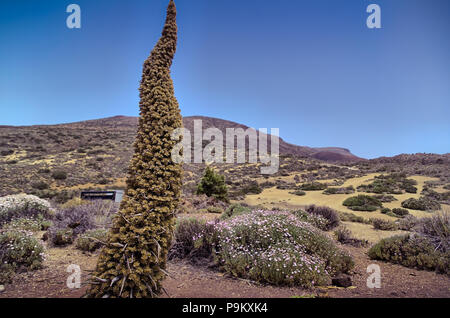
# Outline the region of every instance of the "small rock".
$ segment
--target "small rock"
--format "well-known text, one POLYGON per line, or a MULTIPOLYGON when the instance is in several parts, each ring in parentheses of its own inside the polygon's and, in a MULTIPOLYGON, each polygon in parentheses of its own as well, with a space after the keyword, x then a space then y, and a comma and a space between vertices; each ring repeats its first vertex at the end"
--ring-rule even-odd
POLYGON ((0 293, 4 292, 5 290, 5 289, 4 285, 0 285, 0 293))
POLYGON ((350 276, 342 274, 332 279, 332 284, 335 286, 340 287, 344 287, 346 288, 352 286, 352 280, 350 276))

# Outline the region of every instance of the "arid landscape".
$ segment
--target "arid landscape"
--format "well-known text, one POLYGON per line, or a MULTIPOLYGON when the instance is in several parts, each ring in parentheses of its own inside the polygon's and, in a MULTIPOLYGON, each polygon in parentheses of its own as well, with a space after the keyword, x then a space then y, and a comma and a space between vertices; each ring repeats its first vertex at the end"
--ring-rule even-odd
MULTIPOLYGON (((440 213, 447 217, 450 210, 450 155, 418 154, 366 160, 353 155, 347 149, 333 148, 317 149, 293 145, 280 141, 280 168, 278 174, 267 176, 260 175, 259 164, 234 164, 212 165, 216 172, 225 177, 229 200, 225 202, 203 195, 197 195, 196 190, 205 170, 206 164, 185 164, 182 201, 177 212, 178 223, 194 219, 215 222, 234 209, 285 211, 307 210, 312 205, 331 208, 339 216, 338 225, 321 230, 354 259, 354 266, 345 276, 351 283, 331 282, 322 286, 287 286, 258 281, 228 272, 213 262, 211 258, 188 255, 181 257, 176 252, 170 259, 168 269, 169 277, 164 281, 165 297, 247 297, 251 298, 292 297, 450 297, 449 254, 444 254, 439 270, 419 262, 422 266, 403 266, 400 260, 388 262, 370 256, 369 250, 382 239, 414 233, 415 225, 440 213), (381 269, 382 284, 380 289, 371 289, 366 286, 368 274, 366 269, 369 264, 378 264, 381 269), (375 198, 371 205, 351 204, 358 195, 375 198), (411 203, 424 203, 426 207, 410 205, 411 203)), ((36 196, 49 202, 56 213, 89 203, 78 200, 82 190, 117 190, 126 188, 127 169, 133 151, 132 147, 136 132, 137 118, 120 116, 104 119, 52 126, 0 127, 0 198, 23 193, 36 196)), ((101 245, 94 248, 86 248, 75 238, 66 241, 51 229, 60 221, 53 219, 53 225, 35 227, 9 219, 18 228, 25 227, 43 247, 44 260, 38 268, 29 271, 19 265, 14 274, 1 281, 0 297, 82 297, 87 286, 87 279, 95 267, 101 245), (69 289, 66 285, 69 264, 78 264, 82 270, 82 285, 80 289, 69 289)), ((184 119, 184 127, 192 127, 193 119, 202 119, 204 127, 216 127, 223 130, 227 127, 248 128, 240 124, 206 117, 189 117, 184 119)), ((95 210, 96 225, 89 230, 109 229, 111 216, 118 206, 113 204, 107 209, 95 210)), ((5 231, 11 225, 6 222, 0 231, 5 231)))

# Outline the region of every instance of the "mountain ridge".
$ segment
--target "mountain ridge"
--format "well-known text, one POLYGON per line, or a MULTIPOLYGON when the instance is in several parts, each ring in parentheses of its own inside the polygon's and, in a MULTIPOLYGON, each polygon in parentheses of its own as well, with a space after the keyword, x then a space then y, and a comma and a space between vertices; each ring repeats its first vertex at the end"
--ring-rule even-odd
MULTIPOLYGON (((348 149, 337 147, 326 147, 316 148, 305 146, 296 145, 285 141, 280 137, 280 154, 287 154, 308 157, 324 161, 333 162, 350 162, 366 160, 355 155, 348 149)), ((118 116, 68 123, 53 125, 37 125, 33 127, 54 126, 69 128, 74 127, 78 128, 82 127, 89 128, 127 128, 132 129, 137 127, 139 117, 118 115, 118 116)), ((215 127, 224 132, 226 128, 241 128, 245 130, 252 127, 246 125, 223 119, 204 116, 185 116, 183 120, 184 127, 192 132, 194 125, 194 120, 202 120, 202 125, 203 129, 215 127)))

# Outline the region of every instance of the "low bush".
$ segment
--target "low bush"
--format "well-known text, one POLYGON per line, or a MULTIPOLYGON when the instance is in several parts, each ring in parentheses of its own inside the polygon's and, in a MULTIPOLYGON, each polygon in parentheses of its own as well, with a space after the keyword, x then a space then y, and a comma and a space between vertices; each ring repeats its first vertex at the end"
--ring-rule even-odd
POLYGON ((406 231, 410 231, 417 225, 418 221, 419 220, 415 217, 411 215, 407 215, 407 216, 399 220, 399 229, 402 230, 406 231))
POLYGON ((22 271, 32 270, 41 268, 44 260, 44 247, 33 237, 31 233, 24 231, 6 231, 1 233, 0 234, 0 283, 4 283, 9 282, 15 272, 22 271))
POLYGON ((227 202, 228 200, 228 191, 227 187, 225 183, 225 177, 217 173, 211 168, 207 167, 201 180, 197 187, 196 195, 206 194, 209 197, 213 197, 219 200, 227 202))
POLYGON ((63 180, 67 179, 67 172, 63 170, 56 170, 52 172, 52 177, 56 180, 63 180))
POLYGON ((434 210, 438 210, 442 207, 441 206, 438 202, 432 199, 425 197, 420 197, 419 199, 411 198, 404 201, 401 204, 403 208, 415 210, 429 211, 434 210))
POLYGON ((327 224, 325 228, 327 231, 337 227, 340 223, 340 219, 338 214, 335 210, 328 207, 311 205, 306 208, 306 212, 310 213, 309 214, 321 216, 327 220, 327 224))
POLYGON ((296 285, 307 287, 329 284, 332 277, 340 273, 347 272, 354 267, 353 259, 346 253, 338 248, 332 240, 307 223, 300 220, 291 212, 275 211, 257 211, 250 213, 246 213, 218 223, 214 225, 216 236, 213 244, 217 254, 217 260, 222 269, 235 276, 246 278, 256 281, 278 285, 296 285))
POLYGON ((53 216, 54 212, 51 207, 49 202, 32 195, 18 194, 20 195, 13 195, 2 197, 0 199, 0 226, 5 223, 17 218, 36 218, 40 215, 45 218, 50 218, 53 216))
POLYGON ((390 214, 392 212, 391 209, 387 208, 382 208, 381 211, 382 214, 390 214))
POLYGON ((73 243, 80 233, 81 234, 96 227, 95 218, 97 211, 92 208, 96 205, 86 204, 84 205, 76 206, 58 211, 55 216, 54 223, 48 230, 48 235, 50 243, 56 246, 64 246, 73 243))
POLYGON ((243 206, 239 204, 231 204, 221 216, 220 219, 223 220, 227 219, 231 217, 239 215, 245 213, 250 213, 252 210, 250 208, 243 206))
POLYGON ((246 184, 240 189, 240 193, 243 195, 252 194, 259 194, 263 192, 263 190, 256 181, 253 181, 246 184))
POLYGON ((358 186, 358 190, 370 193, 374 193, 381 194, 385 193, 392 194, 402 194, 403 190, 408 193, 416 193, 418 189, 414 186, 418 183, 412 179, 407 179, 406 174, 402 173, 392 173, 392 174, 376 176, 374 181, 372 183, 365 185, 358 186))
POLYGON ((341 244, 351 245, 355 247, 363 247, 368 245, 370 243, 366 240, 360 240, 353 237, 351 231, 347 228, 344 226, 339 226, 341 227, 337 228, 334 234, 338 242, 343 243, 341 244))
POLYGON ((36 189, 40 190, 44 190, 49 188, 49 186, 46 182, 42 181, 38 181, 40 182, 31 183, 33 184, 31 186, 36 189))
POLYGON ((444 252, 450 251, 450 212, 447 210, 443 210, 445 211, 435 213, 432 217, 422 218, 416 222, 415 231, 422 236, 427 238, 435 247, 435 248, 444 252))
POLYGON ((4 226, 4 229, 9 230, 14 230, 18 231, 18 230, 35 232, 39 231, 43 228, 42 227, 40 222, 34 219, 30 218, 19 218, 13 220, 9 223, 4 226))
POLYGON ((306 192, 301 190, 296 190, 292 192, 289 192, 289 194, 297 195, 298 196, 302 196, 306 195, 306 192))
POLYGON ((50 241, 53 246, 64 246, 72 244, 74 242, 75 238, 74 234, 73 229, 67 228, 55 228, 51 227, 49 232, 50 241))
POLYGON ((209 259, 212 255, 212 239, 214 235, 214 230, 213 223, 208 223, 204 221, 195 219, 182 219, 177 224, 174 237, 175 238, 175 242, 169 252, 169 259, 173 259, 177 258, 181 259, 186 258, 193 262, 197 262, 202 259, 209 259))
POLYGON ((394 231, 398 230, 398 225, 392 221, 375 218, 373 219, 372 220, 372 224, 374 228, 374 229, 378 230, 387 231, 394 231))
POLYGON ((387 203, 397 201, 397 199, 392 195, 381 194, 379 195, 374 195, 373 197, 377 199, 381 202, 383 203, 387 203))
POLYGON ((327 187, 327 185, 319 182, 310 182, 312 183, 308 183, 302 184, 299 188, 299 190, 308 191, 318 191, 325 190, 327 187))
POLYGON ((104 245, 107 240, 108 231, 104 229, 98 229, 92 230, 87 231, 79 236, 76 241, 76 248, 82 250, 82 251, 93 252, 100 248, 104 245))
POLYGON ((425 237, 415 234, 409 234, 402 236, 396 236, 389 238, 383 239, 371 248, 368 253, 370 258, 376 260, 381 260, 409 267, 427 270, 435 270, 438 272, 450 275, 450 255, 449 251, 443 252, 436 250, 434 245, 425 237))
POLYGON ((340 194, 351 194, 355 192, 355 190, 353 186, 348 186, 350 187, 339 188, 335 188, 331 187, 326 189, 326 190, 322 193, 327 195, 340 194))
POLYGON ((352 222, 357 223, 370 224, 370 221, 363 218, 363 217, 355 215, 356 214, 345 212, 341 212, 339 213, 340 219, 341 221, 346 222, 352 222))
POLYGON ((407 215, 409 215, 409 211, 407 209, 399 208, 395 208, 393 209, 392 210, 392 214, 393 212, 396 216, 400 217, 403 217, 407 215))
POLYGON ((217 207, 211 206, 207 208, 207 212, 209 213, 218 214, 222 214, 224 213, 224 209, 223 209, 219 207, 217 207))
POLYGON ((357 196, 351 197, 346 199, 343 203, 343 205, 354 211, 370 211, 368 212, 376 211, 377 209, 382 207, 382 202, 377 199, 373 197, 365 195, 359 195, 357 196))
POLYGON ((302 210, 298 210, 293 212, 296 217, 300 220, 309 223, 320 230, 327 231, 329 227, 329 221, 322 216, 320 215, 314 215, 302 210))

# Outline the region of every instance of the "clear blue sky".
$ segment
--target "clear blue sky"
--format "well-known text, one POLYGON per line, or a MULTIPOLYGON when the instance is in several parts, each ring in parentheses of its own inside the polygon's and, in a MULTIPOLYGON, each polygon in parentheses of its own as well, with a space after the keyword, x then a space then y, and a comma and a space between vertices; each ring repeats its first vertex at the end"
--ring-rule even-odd
MULTIPOLYGON (((448 153, 450 148, 450 0, 282 0, 274 1, 252 0, 176 0, 178 11, 179 45, 172 71, 177 96, 184 116, 203 115, 231 120, 257 128, 280 128, 280 135, 288 142, 316 147, 337 146, 349 148, 357 155, 368 158, 405 153, 427 152, 448 153), (371 30, 366 27, 366 7, 372 3, 380 4, 382 11, 382 30, 371 30)), ((138 89, 143 62, 160 36, 168 0, 54 0, 0 0, 0 125, 52 124, 121 115, 138 116, 138 89), (66 27, 66 6, 72 3, 80 4, 82 12, 82 30, 71 30, 66 27)))

